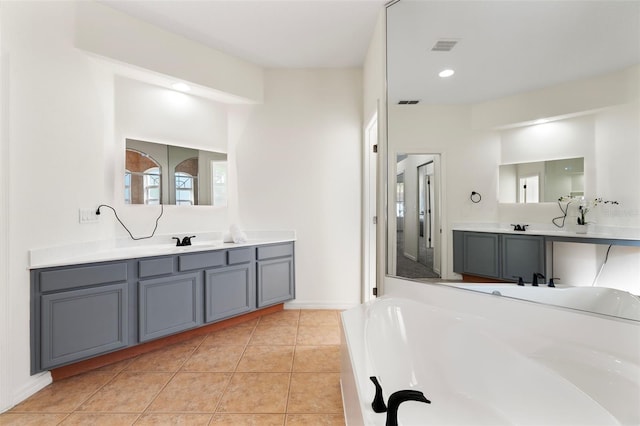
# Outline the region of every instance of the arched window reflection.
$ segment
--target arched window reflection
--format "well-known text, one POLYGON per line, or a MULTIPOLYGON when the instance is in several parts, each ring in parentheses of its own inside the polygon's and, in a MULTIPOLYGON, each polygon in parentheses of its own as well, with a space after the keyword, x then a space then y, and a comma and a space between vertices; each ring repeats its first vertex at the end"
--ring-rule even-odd
POLYGON ((176 165, 174 173, 175 187, 175 205, 194 205, 198 204, 198 158, 195 157, 184 160, 177 165, 176 165))
POLYGON ((125 204, 160 204, 162 200, 161 169, 160 164, 147 154, 133 149, 126 149, 125 178, 125 204))

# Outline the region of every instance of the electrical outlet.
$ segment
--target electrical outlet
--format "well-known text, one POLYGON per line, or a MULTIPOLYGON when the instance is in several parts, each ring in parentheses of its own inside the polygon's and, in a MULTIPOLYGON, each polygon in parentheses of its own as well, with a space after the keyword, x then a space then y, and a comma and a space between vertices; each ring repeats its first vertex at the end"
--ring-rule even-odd
POLYGON ((94 223, 98 223, 99 217, 96 213, 96 209, 94 208, 80 208, 79 211, 79 220, 80 224, 94 223))

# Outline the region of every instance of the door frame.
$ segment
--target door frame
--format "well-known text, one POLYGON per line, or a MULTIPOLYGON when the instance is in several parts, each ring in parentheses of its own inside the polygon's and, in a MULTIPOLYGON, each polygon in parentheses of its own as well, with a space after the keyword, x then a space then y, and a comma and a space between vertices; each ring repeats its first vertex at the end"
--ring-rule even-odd
POLYGON ((362 194, 362 275, 361 302, 366 303, 374 298, 374 289, 378 290, 377 269, 377 181, 378 166, 377 150, 379 146, 380 127, 378 110, 376 111, 363 128, 363 153, 362 182, 363 189, 362 194))

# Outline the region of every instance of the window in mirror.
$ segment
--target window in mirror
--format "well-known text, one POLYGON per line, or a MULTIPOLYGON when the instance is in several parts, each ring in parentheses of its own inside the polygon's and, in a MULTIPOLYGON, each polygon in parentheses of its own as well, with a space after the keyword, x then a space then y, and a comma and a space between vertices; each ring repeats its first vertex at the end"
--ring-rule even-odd
POLYGON ((156 205, 160 204, 161 196, 161 192, 160 167, 154 167, 144 171, 143 175, 144 187, 144 204, 152 205, 156 205))
POLYGON ((161 169, 159 163, 151 156, 143 152, 132 149, 126 149, 125 190, 124 198, 126 204, 159 204, 161 201, 161 169))
POLYGON ((183 160, 175 167, 174 171, 175 201, 175 205, 197 205, 198 203, 197 195, 198 191, 198 157, 194 157, 183 160))
POLYGON ((539 175, 535 174, 537 175, 522 177, 520 178, 519 191, 519 196, 518 203, 539 203, 539 175))

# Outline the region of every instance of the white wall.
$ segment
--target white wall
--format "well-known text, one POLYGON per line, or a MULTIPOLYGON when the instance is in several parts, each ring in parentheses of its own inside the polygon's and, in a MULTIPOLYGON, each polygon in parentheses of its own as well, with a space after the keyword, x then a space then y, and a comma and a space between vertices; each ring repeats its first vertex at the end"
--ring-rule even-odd
POLYGON ((362 77, 360 69, 347 70, 269 70, 265 72, 265 101, 263 105, 230 107, 230 153, 235 153, 237 160, 239 207, 237 219, 246 229, 295 229, 297 235, 296 250, 296 300, 289 306, 344 307, 360 302, 360 215, 362 96, 362 77))

